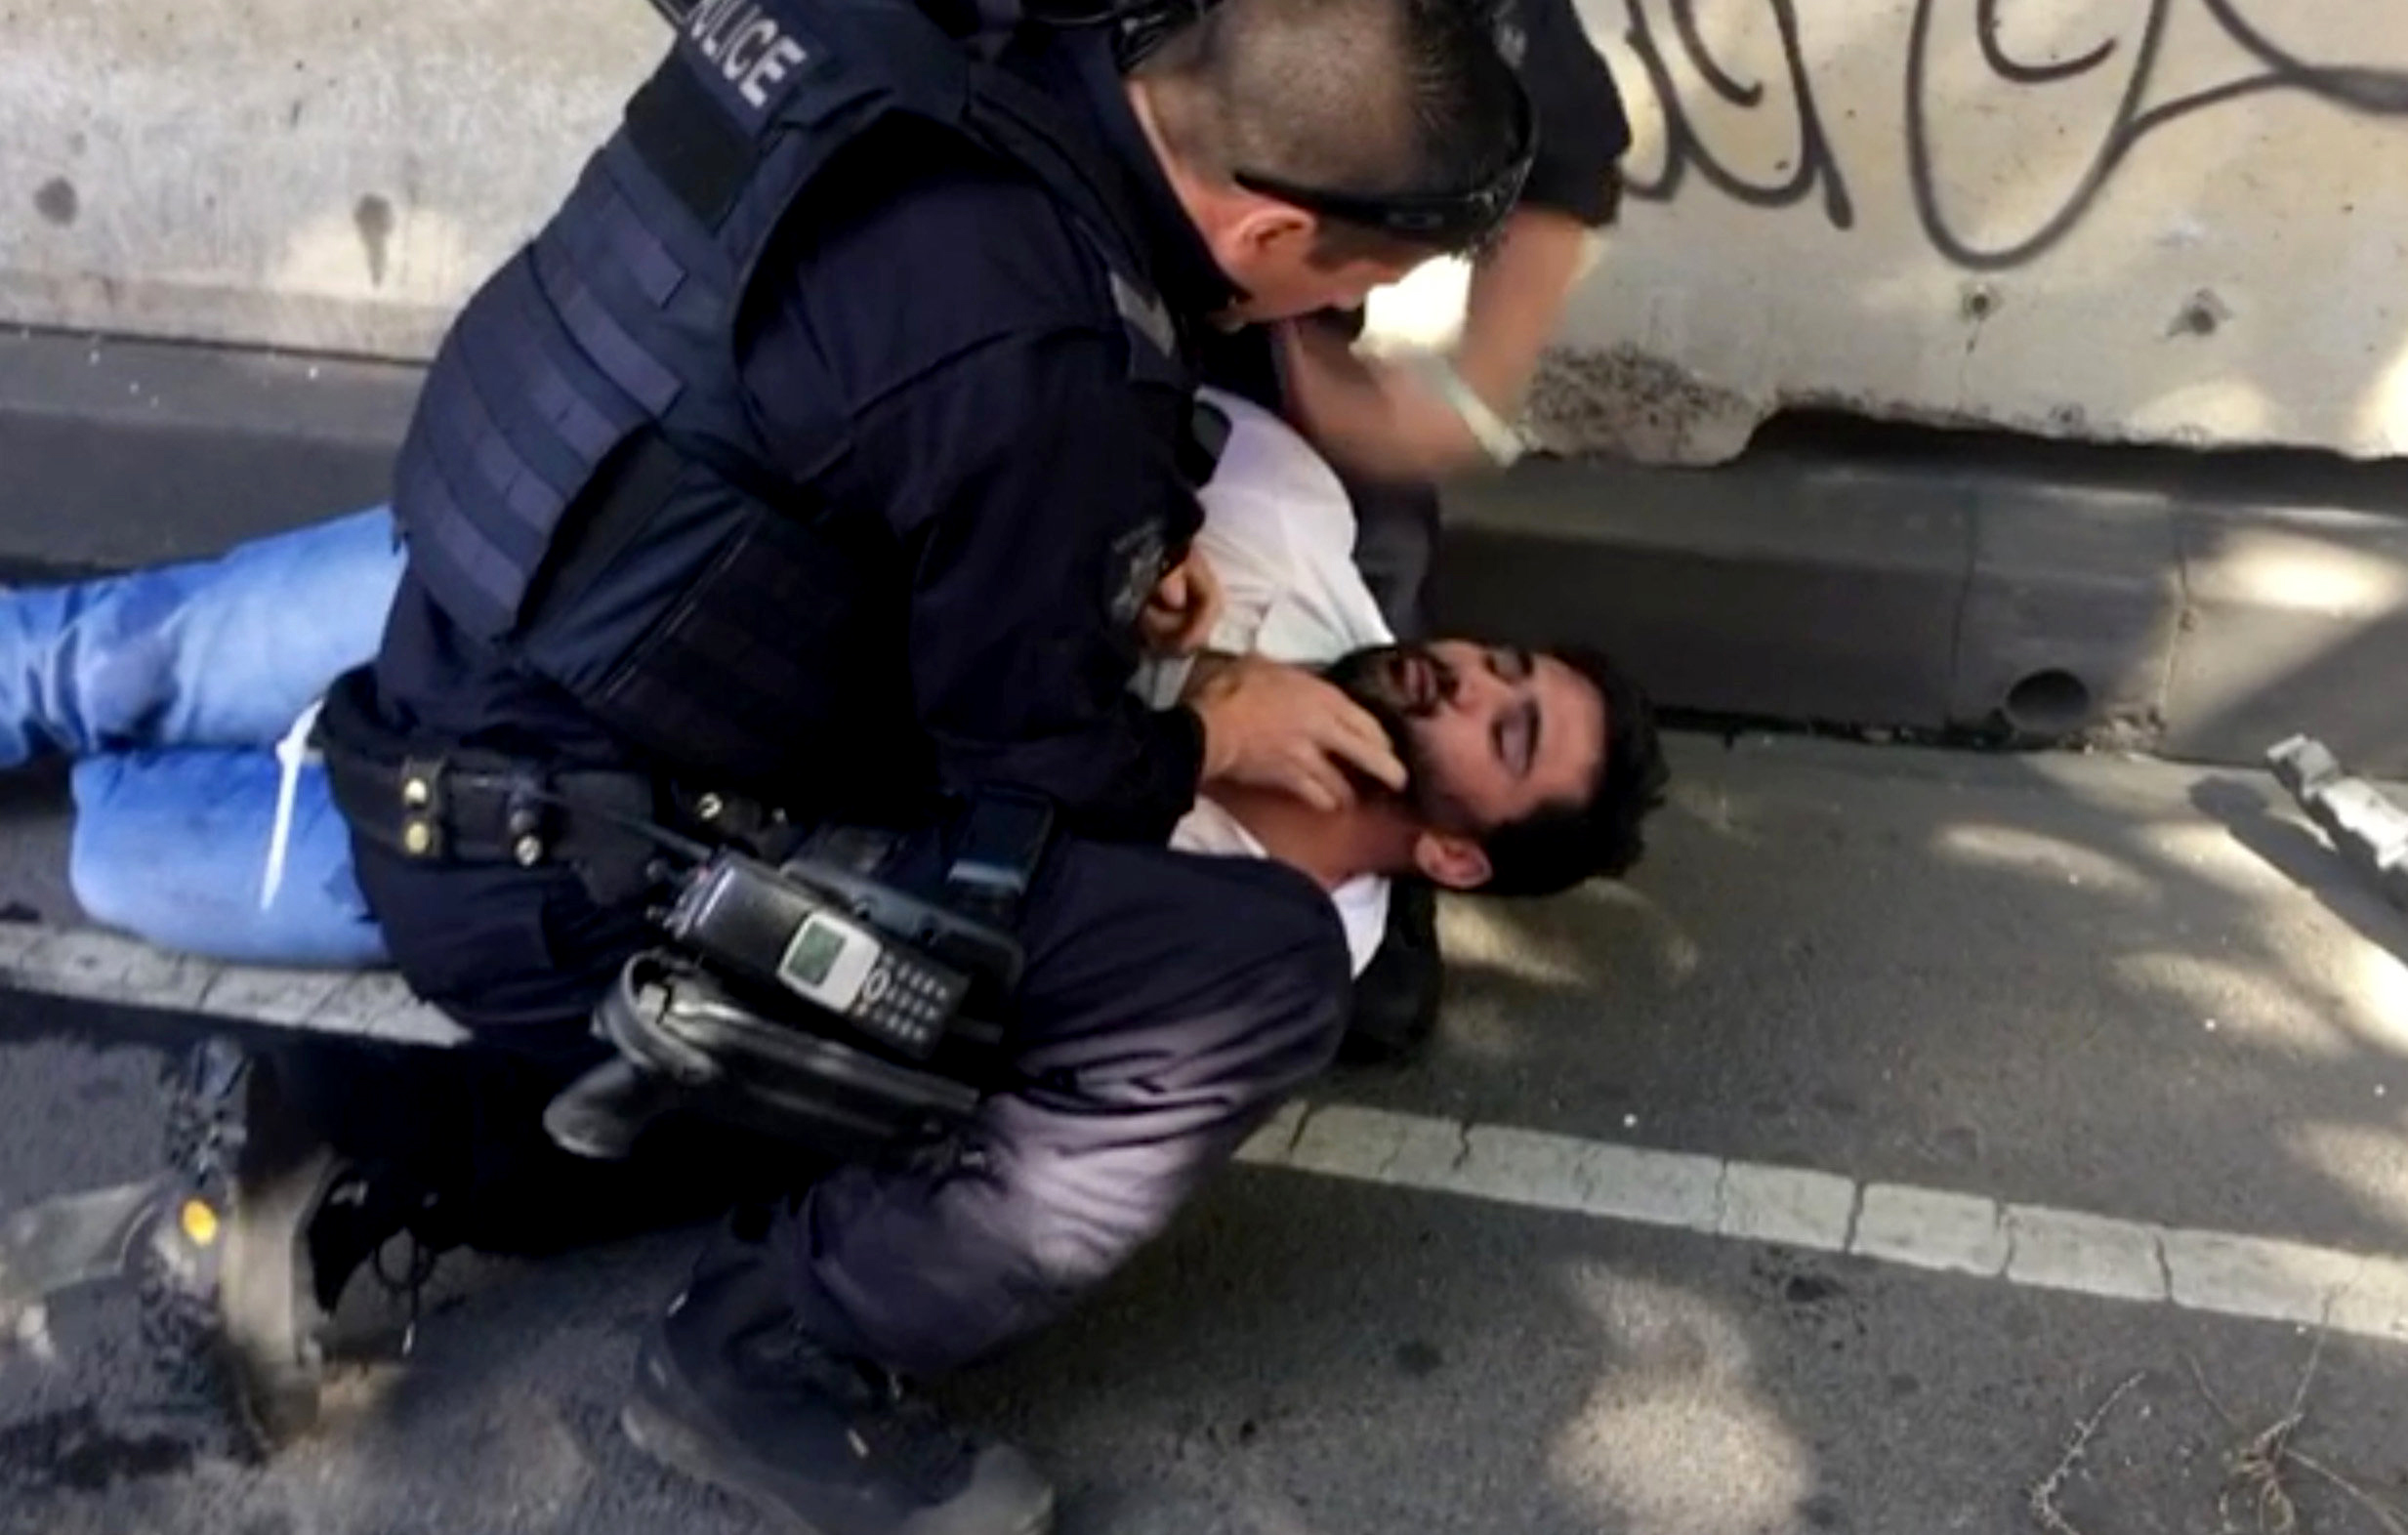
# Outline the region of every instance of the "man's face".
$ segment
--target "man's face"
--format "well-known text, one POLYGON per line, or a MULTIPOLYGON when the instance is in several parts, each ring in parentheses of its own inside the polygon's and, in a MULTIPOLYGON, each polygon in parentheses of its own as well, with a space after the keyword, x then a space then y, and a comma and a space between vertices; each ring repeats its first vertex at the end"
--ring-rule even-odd
POLYGON ((1443 639, 1427 644, 1400 644, 1354 651, 1331 668, 1328 677, 1383 723, 1411 774, 1406 792, 1420 817, 1434 830, 1472 838, 1551 806, 1584 800, 1603 764, 1605 723, 1603 701, 1593 682, 1557 658, 1513 647, 1443 639))

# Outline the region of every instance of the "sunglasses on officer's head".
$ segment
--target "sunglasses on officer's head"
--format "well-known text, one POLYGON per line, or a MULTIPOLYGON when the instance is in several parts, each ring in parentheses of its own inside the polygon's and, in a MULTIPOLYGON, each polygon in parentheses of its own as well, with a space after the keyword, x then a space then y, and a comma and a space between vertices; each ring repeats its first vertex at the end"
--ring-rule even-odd
POLYGON ((1366 195, 1307 187, 1270 176, 1239 169, 1232 179, 1245 188, 1336 221, 1384 231, 1407 241, 1450 252, 1474 252, 1493 240, 1517 202, 1536 153, 1536 135, 1532 107, 1526 93, 1516 88, 1514 149, 1499 170, 1483 184, 1461 191, 1366 195))
MULTIPOLYGON (((1532 104, 1516 76, 1514 148, 1496 174, 1481 186, 1459 191, 1370 196, 1308 187, 1254 172, 1237 171, 1232 179, 1248 189, 1336 221, 1386 231, 1414 243, 1453 252, 1475 252, 1494 238, 1517 201, 1535 156, 1537 136, 1532 104)), ((1060 25, 1106 23, 1115 27, 1115 54, 1123 71, 1133 70, 1170 35, 1200 18, 1215 0, 1032 0, 1031 11, 1060 25)))

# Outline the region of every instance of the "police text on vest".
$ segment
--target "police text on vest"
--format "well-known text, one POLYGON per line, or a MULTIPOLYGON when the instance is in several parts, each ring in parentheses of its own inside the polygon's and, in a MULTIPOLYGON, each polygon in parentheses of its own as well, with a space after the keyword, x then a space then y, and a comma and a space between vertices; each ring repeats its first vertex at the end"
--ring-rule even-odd
POLYGON ((770 88, 784 79, 807 56, 807 49, 785 33, 758 0, 701 0, 685 21, 686 31, 701 53, 754 108, 767 107, 770 88))

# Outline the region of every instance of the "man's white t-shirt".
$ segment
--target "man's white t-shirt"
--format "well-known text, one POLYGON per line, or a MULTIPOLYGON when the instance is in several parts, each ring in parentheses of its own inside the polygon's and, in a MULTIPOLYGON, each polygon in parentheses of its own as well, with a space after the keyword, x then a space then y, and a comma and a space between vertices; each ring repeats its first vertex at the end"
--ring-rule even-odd
MULTIPOLYGON (((1336 475, 1303 437, 1273 414, 1236 396, 1206 390, 1203 395, 1228 415, 1232 430, 1213 478, 1200 493, 1204 517, 1196 542, 1223 587, 1224 610, 1206 644, 1223 653, 1256 653, 1296 664, 1322 666, 1357 648, 1389 643, 1392 637, 1352 559, 1357 526, 1349 497, 1336 475)), ((1369 875, 1353 878, 1330 892, 1345 928, 1355 974, 1367 967, 1386 931, 1389 901, 1388 879, 1369 875)), ((1202 797, 1172 833, 1172 848, 1217 855, 1268 856, 1259 841, 1222 806, 1202 797)), ((1189 669, 1185 661, 1159 661, 1142 667, 1134 685, 1156 708, 1175 705, 1189 669)))

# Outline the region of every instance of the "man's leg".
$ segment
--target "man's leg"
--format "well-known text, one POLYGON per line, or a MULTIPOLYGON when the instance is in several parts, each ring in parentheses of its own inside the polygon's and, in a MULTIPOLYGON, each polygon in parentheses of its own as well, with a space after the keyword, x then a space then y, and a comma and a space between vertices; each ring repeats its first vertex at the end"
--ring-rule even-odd
POLYGON ((386 964, 387 948, 354 878, 349 833, 331 800, 321 767, 306 764, 297 777, 281 874, 270 901, 263 905, 281 769, 271 749, 251 747, 130 752, 88 758, 73 768, 70 780, 76 810, 69 864, 70 887, 90 917, 167 948, 237 963, 344 968, 386 964))
POLYGON ((862 1387, 890 1371, 920 1375, 957 1367, 1051 1320, 1116 1270, 1288 1095, 1328 1064, 1343 1024, 1348 964, 1342 932, 1326 896, 1291 870, 1263 860, 1192 858, 1156 850, 1067 844, 1050 860, 1021 923, 1030 962, 1016 1024, 1014 1077, 947 1152, 900 1166, 851 1166, 829 1176, 749 1254, 724 1251, 705 1264, 643 1352, 629 1431, 673 1464, 810 1522, 837 1505, 877 1514, 847 1529, 1018 1530, 1037 1526, 1049 1502, 1040 1479, 1010 1450, 959 1440, 922 1415, 901 1428, 893 1388, 862 1387), (792 1366, 773 1380, 759 1364, 773 1343, 792 1366))
POLYGON ((48 751, 79 757, 127 748, 177 746, 261 746, 276 741, 336 676, 373 656, 403 563, 388 514, 376 509, 242 545, 217 559, 0 595, 0 767, 14 766, 48 751))

